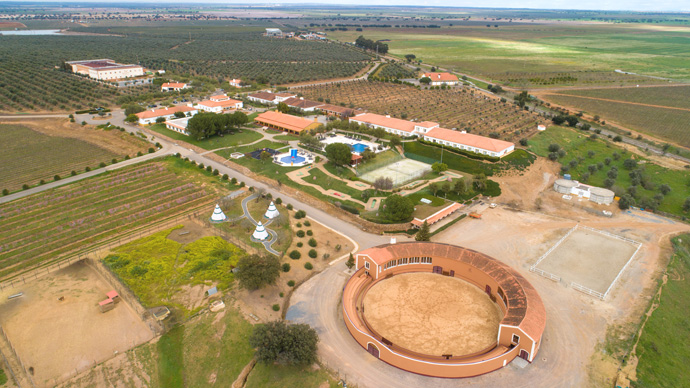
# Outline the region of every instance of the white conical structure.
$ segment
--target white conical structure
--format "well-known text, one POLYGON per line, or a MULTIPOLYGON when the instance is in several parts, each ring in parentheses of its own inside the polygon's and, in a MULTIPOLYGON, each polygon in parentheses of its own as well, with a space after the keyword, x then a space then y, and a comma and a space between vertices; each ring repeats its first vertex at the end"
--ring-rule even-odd
POLYGON ((280 214, 275 205, 273 201, 272 200, 264 216, 265 218, 272 219, 278 217, 280 214))
POLYGON ((259 240, 264 240, 268 239, 269 235, 265 228, 262 224, 263 223, 259 222, 252 236, 254 239, 259 240))
POLYGON ((217 203, 213 213, 211 217, 211 221, 214 222, 223 222, 227 220, 226 216, 221 209, 217 203))

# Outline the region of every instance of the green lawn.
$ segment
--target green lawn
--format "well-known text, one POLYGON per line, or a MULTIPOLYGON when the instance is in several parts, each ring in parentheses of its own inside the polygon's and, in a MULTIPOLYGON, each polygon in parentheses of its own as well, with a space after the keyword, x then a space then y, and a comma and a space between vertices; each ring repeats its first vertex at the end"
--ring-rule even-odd
POLYGON ((263 138, 262 134, 256 131, 248 129, 241 129, 241 132, 237 132, 232 134, 227 134, 223 136, 215 136, 207 139, 197 140, 183 134, 167 129, 164 124, 155 124, 148 129, 162 134, 176 140, 183 141, 207 150, 211 150, 226 147, 236 146, 253 142, 263 138))
POLYGON ((549 153, 548 148, 550 144, 557 144, 566 151, 566 155, 557 160, 563 165, 568 165, 573 160, 579 161, 575 167, 570 167, 568 171, 574 179, 583 181, 583 174, 589 173, 590 177, 585 183, 603 187, 608 171, 615 165, 618 169, 618 175, 612 188, 619 195, 624 193, 631 185, 630 171, 623 166, 624 160, 632 158, 638 161, 638 166, 643 172, 644 179, 648 181, 648 189, 639 184, 636 190, 636 205, 642 205, 650 201, 659 192, 658 185, 665 184, 670 186, 671 190, 669 194, 665 196, 657 208, 662 211, 683 216, 682 205, 686 198, 690 196, 689 176, 686 170, 671 170, 652 163, 647 159, 634 155, 619 147, 614 143, 600 139, 594 140, 589 138, 590 134, 573 129, 555 126, 551 126, 547 130, 536 135, 529 140, 529 148, 538 155, 546 157, 549 153), (590 165, 598 166, 599 162, 604 167, 596 170, 593 174, 588 171, 590 165), (606 165, 606 158, 611 158, 610 165, 606 165), (619 159, 615 160, 614 153, 619 155, 619 159), (590 157, 588 151, 593 151, 594 155, 590 157))
POLYGON ((343 179, 350 179, 350 177, 353 177, 357 175, 350 169, 345 167, 337 166, 329 162, 324 164, 324 168, 332 174, 342 178, 343 179))
POLYGON ((310 366, 294 366, 266 365, 258 362, 247 379, 246 388, 321 388, 323 383, 327 383, 329 388, 339 388, 338 382, 322 369, 315 370, 310 366))
POLYGON ((362 200, 362 191, 348 186, 347 183, 335 178, 328 176, 324 172, 317 168, 313 168, 309 170, 309 175, 302 178, 305 181, 319 186, 327 190, 333 190, 350 195, 354 199, 362 200))
POLYGON ((288 141, 293 141, 301 139, 297 136, 291 135, 277 135, 273 137, 275 140, 288 141))
POLYGON ((637 380, 631 385, 638 388, 647 387, 667 387, 671 388, 687 386, 690 376, 690 349, 687 345, 690 341, 690 325, 688 319, 688 311, 690 311, 690 259, 690 234, 685 234, 672 239, 674 247, 674 253, 668 266, 668 283, 663 288, 658 307, 652 314, 645 326, 640 338, 636 353, 639 359, 637 367, 637 380))
POLYGON ((424 189, 412 194, 406 197, 410 198, 415 205, 424 204, 420 201, 423 197, 433 202, 427 206, 439 207, 445 204, 445 200, 441 198, 433 196, 433 194, 426 189, 424 189))
POLYGON ((160 337, 157 345, 159 357, 158 360, 158 377, 162 387, 179 388, 184 387, 184 371, 183 346, 183 340, 185 329, 184 325, 178 325, 160 337))
POLYGON ((415 142, 405 143, 405 156, 409 158, 430 164, 441 161, 448 165, 449 169, 463 172, 474 175, 481 174, 488 176, 493 175, 494 169, 491 164, 482 162, 460 155, 450 152, 445 151, 439 148, 415 142))

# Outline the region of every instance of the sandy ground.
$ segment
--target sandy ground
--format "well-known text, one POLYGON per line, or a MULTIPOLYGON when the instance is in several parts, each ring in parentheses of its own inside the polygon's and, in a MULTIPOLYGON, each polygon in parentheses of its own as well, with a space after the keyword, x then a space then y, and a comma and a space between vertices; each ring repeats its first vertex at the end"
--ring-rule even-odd
POLYGON ((52 118, 50 119, 33 119, 29 120, 23 119, 19 120, 3 119, 0 123, 5 124, 20 124, 38 132, 51 136, 63 137, 79 139, 98 146, 118 155, 127 155, 134 156, 139 151, 145 152, 149 145, 144 140, 115 129, 106 131, 98 129, 90 125, 83 126, 78 123, 70 123, 68 119, 52 118))
POLYGON ((558 176, 560 168, 557 163, 551 162, 543 158, 538 158, 530 168, 523 172, 517 174, 512 172, 492 177, 491 178, 499 183, 502 191, 502 195, 492 200, 495 202, 506 203, 516 207, 531 208, 535 206, 535 201, 540 197, 540 193, 551 185, 558 176))
POLYGON ((412 351, 432 355, 459 355, 475 353, 496 344, 500 315, 497 306, 477 287, 461 279, 428 273, 412 273, 398 275, 378 283, 367 292, 363 302, 365 317, 372 328, 381 335, 395 344, 412 351))
POLYGON ((558 276, 568 283, 574 282, 604 294, 610 285, 637 249, 635 245, 588 230, 578 229, 572 233, 538 265, 538 268, 558 276))
POLYGON ((123 300, 112 310, 101 314, 97 303, 105 298, 105 293, 113 289, 98 274, 83 263, 78 263, 26 284, 17 289, 8 289, 0 293, 0 322, 26 367, 34 367, 34 382, 39 386, 53 386, 55 381, 59 381, 79 372, 153 338, 153 333, 123 300), (7 295, 22 291, 25 296, 7 301, 7 295), (58 297, 65 297, 59 302, 58 297))

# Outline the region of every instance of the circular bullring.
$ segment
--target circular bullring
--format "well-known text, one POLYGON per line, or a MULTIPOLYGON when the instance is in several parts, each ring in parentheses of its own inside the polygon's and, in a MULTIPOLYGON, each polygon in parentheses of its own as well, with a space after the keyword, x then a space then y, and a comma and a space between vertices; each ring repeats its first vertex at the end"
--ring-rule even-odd
POLYGON ((342 308, 346 326, 356 341, 373 356, 402 369, 421 374, 440 377, 469 377, 493 371, 520 357, 530 362, 536 358, 545 324, 545 312, 541 299, 530 283, 515 270, 499 261, 481 253, 454 245, 425 242, 412 242, 384 245, 361 251, 356 256, 356 271, 344 287, 342 308))

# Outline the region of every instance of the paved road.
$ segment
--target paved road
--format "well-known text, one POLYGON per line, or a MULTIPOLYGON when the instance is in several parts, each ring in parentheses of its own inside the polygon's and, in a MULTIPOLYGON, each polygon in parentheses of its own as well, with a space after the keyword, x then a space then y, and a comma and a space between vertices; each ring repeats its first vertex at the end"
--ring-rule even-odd
POLYGON ((70 116, 67 114, 17 114, 15 115, 2 115, 1 114, 0 119, 24 119, 45 118, 67 118, 70 116))

